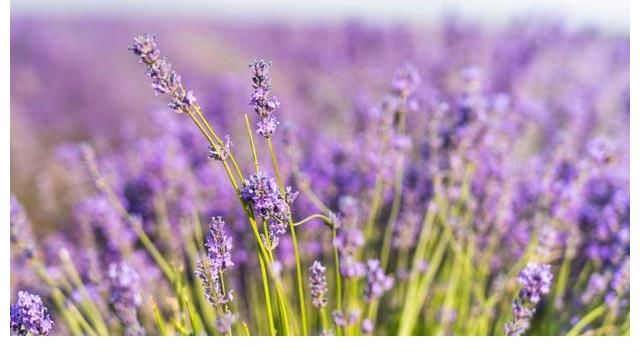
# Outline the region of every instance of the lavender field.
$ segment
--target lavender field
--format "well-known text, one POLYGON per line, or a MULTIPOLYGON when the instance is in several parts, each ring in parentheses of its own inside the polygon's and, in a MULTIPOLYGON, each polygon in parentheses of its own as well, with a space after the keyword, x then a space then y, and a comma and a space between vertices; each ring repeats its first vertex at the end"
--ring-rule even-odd
POLYGON ((588 27, 568 28, 561 20, 521 19, 495 29, 453 16, 425 26, 377 25, 356 21, 319 25, 217 24, 205 21, 176 21, 39 18, 22 16, 11 18, 11 227, 11 335, 619 335, 630 334, 629 37, 588 27))

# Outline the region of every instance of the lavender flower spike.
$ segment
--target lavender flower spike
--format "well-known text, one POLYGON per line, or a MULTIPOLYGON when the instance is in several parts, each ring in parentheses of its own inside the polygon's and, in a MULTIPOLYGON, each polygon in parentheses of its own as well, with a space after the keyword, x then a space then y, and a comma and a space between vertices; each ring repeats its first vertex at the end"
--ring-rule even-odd
POLYGON ((142 297, 140 287, 140 279, 138 273, 123 261, 118 263, 111 263, 108 268, 108 277, 110 285, 111 301, 112 305, 125 328, 125 334, 130 336, 143 335, 145 334, 144 328, 140 325, 137 314, 137 310, 142 302, 142 297))
POLYGON ((276 130, 279 123, 273 113, 278 108, 280 104, 278 100, 270 95, 271 84, 271 77, 269 71, 271 63, 261 59, 257 59, 248 66, 253 69, 252 84, 254 90, 250 102, 260 119, 257 125, 257 133, 266 138, 270 138, 276 130))
POLYGON ((290 213, 289 203, 293 202, 297 194, 287 187, 285 196, 281 193, 275 180, 267 176, 263 172, 259 172, 246 179, 240 191, 240 195, 245 202, 249 204, 258 215, 268 222, 269 226, 269 235, 270 239, 268 247, 272 249, 278 245, 279 237, 286 234, 290 213))
POLYGON ((310 272, 309 280, 312 299, 312 303, 316 308, 320 309, 326 306, 327 302, 325 295, 328 291, 326 277, 325 275, 326 269, 320 262, 315 260, 309 270, 310 272))
POLYGON ((384 274, 383 270, 380 266, 380 260, 372 259, 367 262, 367 280, 365 288, 365 300, 370 301, 382 297, 382 295, 393 287, 393 278, 384 274))
POLYGON ((45 336, 50 334, 54 324, 47 309, 43 304, 41 297, 24 291, 19 291, 16 304, 10 306, 10 332, 12 336, 25 336, 29 335, 38 336, 45 336))
POLYGON ((545 264, 541 265, 536 263, 529 263, 526 267, 520 274, 517 280, 521 287, 520 296, 522 299, 530 302, 536 304, 540 301, 541 296, 549 293, 551 284, 553 277, 550 270, 550 266, 545 264))
POLYGON ((231 259, 231 251, 233 247, 233 243, 231 237, 224 232, 225 223, 220 216, 216 217, 212 217, 211 221, 209 225, 209 230, 204 243, 211 266, 211 268, 217 272, 223 272, 229 267, 233 266, 233 263, 231 259))
POLYGON ((536 311, 536 307, 542 296, 549 293, 553 276, 550 270, 550 266, 545 264, 529 263, 520 274, 517 280, 521 287, 519 294, 519 298, 512 301, 512 311, 513 319, 507 322, 504 326, 505 334, 509 336, 518 336, 523 334, 530 327, 530 322, 536 311))
POLYGON ((147 74, 152 80, 152 87, 156 95, 161 94, 171 94, 172 98, 169 107, 179 113, 187 112, 194 108, 196 102, 196 98, 192 91, 188 91, 183 88, 180 76, 171 68, 171 64, 164 57, 160 58, 160 52, 155 41, 155 35, 149 34, 144 34, 134 37, 134 43, 128 48, 133 54, 139 57, 139 62, 147 66, 147 74))
POLYGON ((224 228, 225 224, 221 217, 212 217, 206 239, 204 243, 207 254, 206 261, 199 261, 194 272, 201 281, 206 298, 214 306, 227 304, 233 300, 233 292, 231 289, 225 294, 222 280, 223 276, 223 272, 233 265, 231 258, 231 252, 233 245, 231 237, 225 233, 224 228))

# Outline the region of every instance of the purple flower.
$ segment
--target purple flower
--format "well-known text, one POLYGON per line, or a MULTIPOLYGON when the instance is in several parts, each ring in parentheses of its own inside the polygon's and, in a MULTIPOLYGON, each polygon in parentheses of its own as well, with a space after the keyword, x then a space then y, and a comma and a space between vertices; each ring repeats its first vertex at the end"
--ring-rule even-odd
POLYGON ((226 334, 230 332, 233 325, 238 319, 238 315, 228 312, 226 312, 220 316, 216 318, 215 322, 215 326, 217 331, 222 334, 226 334))
POLYGON ((226 160, 229 156, 231 148, 233 145, 229 135, 226 135, 225 138, 224 145, 216 147, 218 148, 209 147, 209 157, 212 159, 222 161, 226 160))
POLYGON ((380 261, 375 259, 371 259, 367 261, 367 278, 364 295, 366 300, 369 301, 382 297, 382 295, 393 287, 393 278, 386 275, 380 265, 380 261))
POLYGON ((391 84, 391 86, 393 93, 400 97, 408 97, 417 87, 420 83, 420 77, 416 69, 411 64, 406 64, 398 68, 397 68, 391 84))
POLYGON ((140 278, 137 272, 127 264, 121 261, 117 263, 111 263, 108 268, 108 278, 110 289, 110 295, 111 303, 117 314, 124 326, 126 335, 144 335, 145 331, 138 321, 137 310, 142 301, 140 278))
POLYGON ((231 251, 233 247, 233 243, 231 237, 224 231, 225 223, 221 217, 212 217, 209 226, 208 233, 204 242, 207 254, 211 267, 216 273, 220 273, 224 271, 229 267, 233 266, 233 263, 231 259, 231 251))
POLYGON ((541 296, 549 293, 553 276, 550 270, 550 266, 545 264, 541 265, 536 263, 530 262, 520 274, 517 280, 521 286, 520 295, 521 298, 534 304, 537 304, 540 300, 541 296))
POLYGON ((310 272, 309 281, 312 299, 312 303, 316 308, 320 309, 327 305, 327 301, 325 295, 328 290, 327 285, 326 277, 325 275, 326 269, 320 262, 316 260, 309 269, 310 272))
POLYGON ((351 310, 345 315, 343 311, 339 310, 334 310, 332 313, 332 318, 334 322, 337 326, 343 327, 347 327, 356 324, 360 317, 360 311, 356 309, 351 310))
POLYGON ((374 329, 374 325, 372 320, 367 318, 363 320, 361 326, 361 330, 363 334, 370 334, 372 333, 374 329))
POLYGON ((243 200, 250 205, 259 216, 267 221, 269 225, 270 242, 269 247, 273 249, 277 246, 278 238, 286 233, 290 216, 290 210, 288 202, 293 202, 297 193, 293 193, 290 187, 285 188, 286 196, 282 195, 275 180, 266 176, 263 172, 259 172, 246 179, 240 191, 240 194, 243 200))
POLYGON ((173 70, 170 63, 164 58, 160 58, 160 52, 155 41, 155 35, 147 34, 143 34, 138 36, 134 37, 134 43, 128 48, 133 54, 139 57, 139 61, 147 66, 147 75, 153 80, 151 85, 156 94, 171 94, 171 100, 168 106, 178 113, 190 112, 195 106, 196 98, 192 91, 185 90, 182 84, 180 75, 173 70))
POLYGON ((27 257, 32 256, 34 247, 34 237, 31 224, 22 206, 13 194, 11 194, 10 207, 10 240, 12 244, 16 244, 20 251, 20 253, 27 257))
POLYGON ((44 336, 49 335, 54 325, 47 308, 43 304, 41 297, 24 291, 19 291, 16 303, 10 306, 10 332, 12 336, 25 336, 29 335, 38 336, 44 336))
POLYGON ((549 265, 530 262, 520 274, 517 280, 521 287, 519 294, 519 298, 512 301, 512 309, 513 319, 504 324, 505 334, 509 336, 517 336, 521 335, 529 328, 531 320, 536 311, 536 307, 542 296, 548 294, 550 290, 551 282, 553 278, 549 265))
POLYGON ((278 108, 280 104, 276 97, 270 97, 271 79, 269 71, 271 63, 261 59, 257 59, 248 66, 253 69, 252 84, 254 91, 251 98, 251 104, 261 120, 257 124, 257 133, 266 138, 271 137, 278 127, 279 123, 273 113, 278 108))

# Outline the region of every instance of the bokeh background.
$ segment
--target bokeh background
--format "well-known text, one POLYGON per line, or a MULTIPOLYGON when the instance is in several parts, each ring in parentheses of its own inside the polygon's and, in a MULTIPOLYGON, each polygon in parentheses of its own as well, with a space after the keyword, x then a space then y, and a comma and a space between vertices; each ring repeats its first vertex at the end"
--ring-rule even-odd
MULTIPOLYGON (((248 62, 261 56, 274 61, 274 79, 281 99, 283 122, 316 126, 330 133, 340 131, 340 125, 362 106, 384 93, 394 68, 403 63, 413 63, 424 72, 424 80, 433 88, 459 88, 459 72, 466 67, 491 68, 485 74, 494 91, 507 91, 516 84, 531 88, 547 85, 537 75, 552 78, 570 68, 596 83, 595 76, 606 77, 605 85, 613 88, 609 95, 618 96, 628 80, 628 2, 624 1, 392 1, 261 1, 225 1, 185 0, 177 2, 139 1, 21 0, 11 2, 11 190, 19 197, 41 229, 46 229, 47 221, 64 213, 50 200, 64 201, 65 192, 55 184, 57 175, 66 174, 51 163, 58 144, 87 141, 104 148, 129 140, 131 135, 144 131, 151 112, 163 109, 165 103, 154 96, 139 68, 126 49, 133 35, 143 32, 157 33, 160 44, 190 88, 199 93, 200 104, 216 118, 224 117, 231 126, 242 129, 241 115, 251 110, 245 102, 250 92, 248 62), (590 65, 573 67, 567 65, 585 56, 605 57, 590 36, 611 46, 611 53, 621 64, 614 73, 590 65), (548 52, 523 68, 508 64, 520 64, 539 49, 548 52), (586 45, 554 50, 568 41, 582 41, 586 45), (501 75, 504 79, 490 80, 501 75)), ((615 123, 607 129, 618 140, 628 140, 628 118, 598 117, 615 123)), ((560 96, 565 87, 544 95, 560 96)), ((529 97, 531 105, 535 106, 536 97, 529 97)), ((576 90, 570 95, 581 96, 576 90)))

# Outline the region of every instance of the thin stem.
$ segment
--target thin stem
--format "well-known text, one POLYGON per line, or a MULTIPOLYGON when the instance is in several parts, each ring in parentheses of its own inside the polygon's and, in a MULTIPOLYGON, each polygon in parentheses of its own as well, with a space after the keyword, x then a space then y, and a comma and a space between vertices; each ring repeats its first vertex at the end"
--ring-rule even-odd
POLYGON ((591 311, 580 320, 567 334, 567 336, 575 336, 579 335, 582 330, 592 322, 594 321, 606 312, 607 308, 607 304, 602 304, 591 311))
MULTIPOLYGON (((291 213, 289 219, 289 225, 292 236, 296 264, 298 295, 299 299, 303 333, 304 336, 308 335, 307 327, 306 306, 304 299, 303 285, 302 270, 298 245, 296 233, 291 213)), ((270 138, 267 138, 268 147, 276 176, 282 193, 283 194, 285 193, 284 184, 281 177, 274 149, 270 138)))
MULTIPOLYGON (((223 145, 223 142, 213 129, 201 112, 200 108, 196 106, 195 111, 206 127, 212 135, 217 141, 219 145, 223 145)), ((244 177, 240 168, 232 152, 229 152, 229 157, 240 179, 244 182, 244 177)))
POLYGON ((250 141, 251 148, 253 156, 255 170, 257 174, 260 171, 259 166, 259 164, 254 141, 252 132, 249 121, 248 115, 245 114, 244 117, 247 131, 250 141))
POLYGON ((276 333, 273 315, 271 304, 271 300, 269 288, 268 279, 266 274, 265 263, 262 256, 258 252, 258 257, 260 266, 264 292, 265 301, 269 323, 269 329, 272 336, 276 336, 276 333))
POLYGON ((305 223, 314 219, 322 219, 324 222, 328 224, 332 224, 333 223, 330 218, 326 217, 325 215, 319 214, 314 214, 307 217, 300 221, 294 223, 293 225, 295 226, 299 226, 305 224, 305 223))

